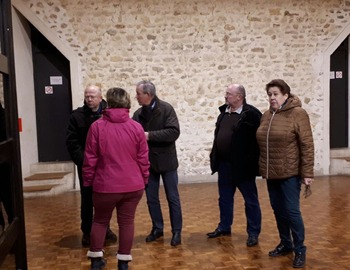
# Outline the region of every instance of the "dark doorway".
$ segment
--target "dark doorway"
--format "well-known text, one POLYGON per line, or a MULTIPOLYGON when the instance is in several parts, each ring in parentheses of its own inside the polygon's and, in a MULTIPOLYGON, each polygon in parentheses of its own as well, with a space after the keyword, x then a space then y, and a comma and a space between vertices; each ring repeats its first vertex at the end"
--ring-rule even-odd
POLYGON ((71 99, 71 93, 69 61, 32 25, 31 32, 33 54, 34 76, 36 111, 39 162, 60 161, 69 161, 70 157, 65 145, 66 128, 72 108, 71 99))
POLYGON ((331 56, 330 65, 331 70, 330 89, 330 148, 347 148, 349 139, 348 136, 348 120, 349 111, 348 104, 348 91, 349 83, 348 85, 349 71, 348 65, 349 57, 349 38, 348 36, 331 56))
POLYGON ((25 231, 25 225, 23 201, 23 196, 21 166, 20 146, 18 120, 17 101, 17 95, 15 79, 14 57, 11 12, 11 0, 0 0, 0 202, 0 269, 2 263, 8 258, 13 258, 13 256, 8 256, 11 252, 15 257, 15 261, 12 269, 27 269, 27 261, 25 231))

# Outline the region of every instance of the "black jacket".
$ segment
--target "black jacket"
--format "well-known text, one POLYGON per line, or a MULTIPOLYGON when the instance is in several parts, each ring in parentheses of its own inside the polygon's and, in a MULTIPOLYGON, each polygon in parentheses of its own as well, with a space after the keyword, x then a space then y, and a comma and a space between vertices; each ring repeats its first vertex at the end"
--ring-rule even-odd
POLYGON ((92 123, 101 117, 102 111, 106 108, 107 104, 104 99, 100 104, 100 108, 97 112, 93 112, 90 108, 85 105, 74 110, 71 113, 67 129, 66 138, 66 145, 71 158, 75 164, 79 167, 83 165, 85 145, 87 134, 90 127, 92 123))
POLYGON ((6 130, 5 113, 5 109, 3 108, 1 102, 0 104, 0 142, 4 141, 5 139, 6 141, 6 130))
POLYGON ((148 142, 149 150, 149 157, 152 170, 159 173, 170 171, 174 170, 178 168, 178 162, 175 142, 180 134, 180 129, 178 119, 175 110, 170 104, 155 97, 155 106, 152 111, 146 112, 148 106, 144 106, 135 111, 133 118, 143 126, 145 132, 149 132, 149 138, 148 142))
MULTIPOLYGON (((239 121, 232 137, 230 149, 230 162, 232 165, 232 173, 233 179, 237 181, 242 180, 255 178, 259 173, 258 160, 259 162, 259 150, 256 138, 256 131, 260 124, 261 112, 253 106, 245 103, 241 112, 239 121)), ((216 139, 218 131, 226 109, 228 105, 219 106, 220 114, 217 119, 212 150, 210 154, 210 162, 212 173, 213 174, 218 171, 218 162, 216 144, 216 139)))

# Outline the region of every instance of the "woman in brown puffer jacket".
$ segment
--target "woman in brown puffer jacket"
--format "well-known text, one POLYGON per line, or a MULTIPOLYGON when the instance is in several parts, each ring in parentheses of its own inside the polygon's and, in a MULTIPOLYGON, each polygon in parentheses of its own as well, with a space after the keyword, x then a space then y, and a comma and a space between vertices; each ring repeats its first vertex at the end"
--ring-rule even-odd
POLYGON ((311 127, 308 114, 305 110, 301 108, 301 101, 295 96, 290 93, 290 88, 286 82, 280 79, 274 79, 266 85, 266 89, 270 104, 270 109, 263 114, 260 125, 257 131, 257 139, 260 150, 259 166, 262 177, 267 180, 267 184, 270 201, 275 217, 280 238, 280 242, 275 249, 269 252, 269 256, 274 257, 288 254, 294 250, 295 254, 293 265, 294 269, 304 267, 306 259, 306 247, 304 243, 305 234, 304 225, 300 209, 300 193, 302 183, 309 185, 313 182, 314 152, 314 147, 311 127))

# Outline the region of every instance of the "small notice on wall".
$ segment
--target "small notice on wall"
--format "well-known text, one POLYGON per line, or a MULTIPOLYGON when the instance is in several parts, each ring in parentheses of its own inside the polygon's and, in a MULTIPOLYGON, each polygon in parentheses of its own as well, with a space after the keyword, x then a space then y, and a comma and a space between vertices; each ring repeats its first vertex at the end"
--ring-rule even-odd
POLYGON ((45 86, 45 94, 53 94, 53 87, 51 86, 45 86))
POLYGON ((342 79, 343 77, 343 72, 341 71, 330 71, 330 79, 342 79))
POLYGON ((338 79, 343 78, 342 73, 342 71, 336 71, 336 78, 338 79))
POLYGON ((62 85, 63 83, 62 76, 50 76, 50 85, 62 85))

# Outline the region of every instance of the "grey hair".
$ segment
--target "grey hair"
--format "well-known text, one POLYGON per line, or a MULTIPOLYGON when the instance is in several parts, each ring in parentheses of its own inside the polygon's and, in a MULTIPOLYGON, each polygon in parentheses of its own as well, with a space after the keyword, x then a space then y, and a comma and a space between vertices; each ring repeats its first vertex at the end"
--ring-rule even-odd
POLYGON ((137 87, 141 86, 144 93, 149 93, 152 97, 156 95, 156 88, 155 86, 151 81, 147 80, 143 80, 137 83, 137 87))
POLYGON ((243 85, 238 84, 236 88, 237 88, 237 92, 238 91, 241 96, 242 94, 243 99, 244 98, 246 97, 246 93, 245 89, 243 85))

